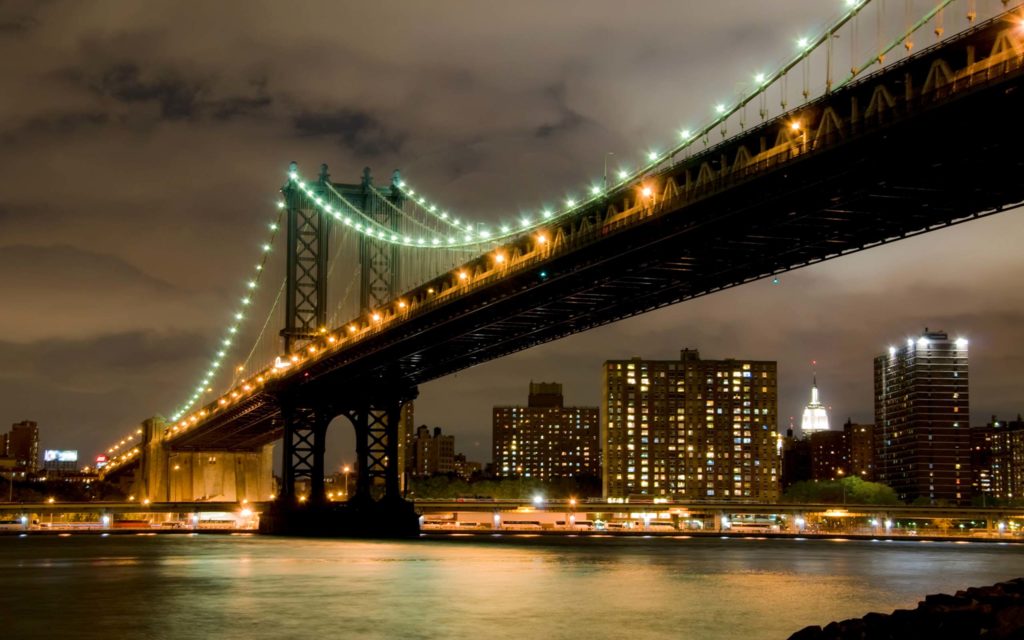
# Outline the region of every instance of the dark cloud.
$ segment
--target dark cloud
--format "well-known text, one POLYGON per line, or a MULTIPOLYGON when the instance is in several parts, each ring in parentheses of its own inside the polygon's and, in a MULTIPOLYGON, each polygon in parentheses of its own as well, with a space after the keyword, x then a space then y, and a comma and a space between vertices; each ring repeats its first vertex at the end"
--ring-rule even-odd
POLYGON ((203 88, 201 83, 180 78, 168 73, 157 74, 153 77, 145 77, 135 64, 121 64, 105 70, 95 82, 92 88, 98 93, 126 103, 155 103, 159 106, 162 117, 170 119, 191 118, 199 115, 199 103, 203 88))
POLYGON ((207 116, 222 120, 255 114, 268 108, 273 102, 258 82, 253 95, 215 97, 212 80, 187 77, 179 72, 171 70, 144 70, 132 62, 114 65, 99 72, 90 82, 90 88, 100 96, 111 98, 127 105, 139 104, 156 106, 161 117, 168 120, 189 120, 207 116))
POLYGON ((95 338, 76 340, 51 339, 27 343, 0 342, 0 361, 10 365, 0 373, 0 378, 34 379, 43 385, 83 391, 103 392, 114 387, 130 387, 130 383, 137 378, 140 370, 150 370, 154 367, 180 369, 181 363, 189 363, 202 356, 209 342, 208 338, 188 333, 158 333, 149 330, 96 336, 95 338))
POLYGON ((41 133, 65 135, 72 135, 82 130, 93 129, 107 124, 111 119, 110 114, 99 111, 85 111, 87 112, 65 113, 32 117, 22 128, 22 132, 31 133, 41 133))
POLYGON ((393 154, 401 151, 404 135, 389 129, 373 115, 363 111, 343 108, 324 112, 304 112, 294 117, 293 122, 295 130, 299 135, 307 137, 324 137, 359 155, 366 156, 379 156, 386 153, 393 154))
POLYGON ((27 16, 16 16, 7 18, 0 17, 0 37, 16 35, 21 35, 35 27, 38 23, 34 18, 27 16))
POLYGON ((566 89, 565 85, 560 85, 547 91, 556 105, 556 116, 553 122, 542 124, 535 129, 534 134, 537 138, 543 139, 556 137, 562 134, 572 132, 587 124, 587 119, 582 115, 567 105, 565 101, 566 89))

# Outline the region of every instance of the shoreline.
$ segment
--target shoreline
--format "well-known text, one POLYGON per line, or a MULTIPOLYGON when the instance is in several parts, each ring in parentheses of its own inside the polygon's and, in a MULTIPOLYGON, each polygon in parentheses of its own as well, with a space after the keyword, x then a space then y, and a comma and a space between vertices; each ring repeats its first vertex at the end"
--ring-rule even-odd
MULTIPOLYGON (((544 538, 554 540, 589 539, 598 540, 637 540, 736 539, 756 541, 771 540, 822 540, 829 541, 920 542, 925 543, 940 542, 966 544, 970 543, 1016 545, 1024 544, 1024 538, 1014 537, 974 537, 931 535, 883 535, 848 533, 809 533, 761 532, 757 533, 705 531, 614 531, 520 530, 427 530, 408 540, 428 540, 451 541, 469 540, 478 541, 510 539, 529 539, 544 538)), ((90 536, 94 537, 123 536, 171 536, 210 535, 261 536, 256 529, 156 529, 66 530, 52 529, 23 531, 13 530, 0 531, 0 538, 90 536)), ((355 539, 338 537, 337 540, 355 539)))

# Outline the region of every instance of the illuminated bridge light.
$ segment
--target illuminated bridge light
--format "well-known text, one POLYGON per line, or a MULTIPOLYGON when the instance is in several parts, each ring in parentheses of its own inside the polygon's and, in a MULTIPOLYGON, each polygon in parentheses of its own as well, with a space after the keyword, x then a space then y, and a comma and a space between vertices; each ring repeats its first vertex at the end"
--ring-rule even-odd
POLYGON ((293 354, 290 358, 291 362, 294 363, 298 363, 300 358, 298 357, 300 356, 296 355, 293 354))
POLYGON ((458 275, 459 279, 464 281, 468 279, 468 275, 465 271, 461 271, 458 275))
POLYGON ((377 322, 381 321, 382 317, 380 313, 374 312, 371 317, 373 321, 377 322))
POLYGON ((644 186, 641 192, 644 197, 648 198, 652 197, 653 193, 652 187, 648 186, 644 186))

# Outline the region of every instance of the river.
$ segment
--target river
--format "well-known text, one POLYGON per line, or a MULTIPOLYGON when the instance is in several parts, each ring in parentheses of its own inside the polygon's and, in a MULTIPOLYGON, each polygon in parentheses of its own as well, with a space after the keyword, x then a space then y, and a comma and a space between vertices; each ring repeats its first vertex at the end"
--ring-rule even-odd
POLYGON ((741 638, 745 640, 784 638, 803 626, 913 605, 926 594, 984 585, 1024 574, 1024 547, 998 544, 803 540, 570 538, 514 537, 449 538, 399 542, 375 542, 207 535, 75 536, 0 537, 0 638, 246 638, 478 638, 490 640, 533 638, 741 638))

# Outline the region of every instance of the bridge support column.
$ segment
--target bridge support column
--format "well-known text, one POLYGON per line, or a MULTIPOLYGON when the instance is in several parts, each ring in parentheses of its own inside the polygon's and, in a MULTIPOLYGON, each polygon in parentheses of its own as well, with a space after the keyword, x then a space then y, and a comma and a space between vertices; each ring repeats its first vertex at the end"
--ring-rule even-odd
POLYGON ((415 391, 368 399, 348 413, 356 431, 356 452, 358 473, 354 500, 361 501, 373 500, 378 496, 388 500, 401 500, 400 481, 402 470, 399 466, 399 429, 403 405, 415 396, 415 391))
POLYGON ((261 532, 280 535, 383 537, 409 537, 419 534, 419 521, 412 504, 402 498, 400 490, 399 438, 402 407, 416 396, 416 387, 395 386, 382 383, 373 388, 386 391, 369 391, 365 388, 348 390, 343 396, 326 397, 322 402, 298 402, 283 398, 281 412, 284 421, 283 482, 278 501, 260 519, 261 532), (324 489, 324 461, 326 432, 331 419, 342 414, 352 422, 356 437, 356 490, 350 500, 344 503, 327 501, 324 489), (301 483, 308 483, 309 493, 305 494, 296 487, 301 483))
POLYGON ((284 439, 282 469, 282 485, 279 498, 284 502, 296 504, 303 498, 314 504, 324 504, 326 500, 324 485, 324 460, 326 429, 333 415, 329 412, 317 407, 286 405, 281 408, 284 424, 284 439), (304 480, 308 482, 308 495, 300 495, 295 484, 304 480))

